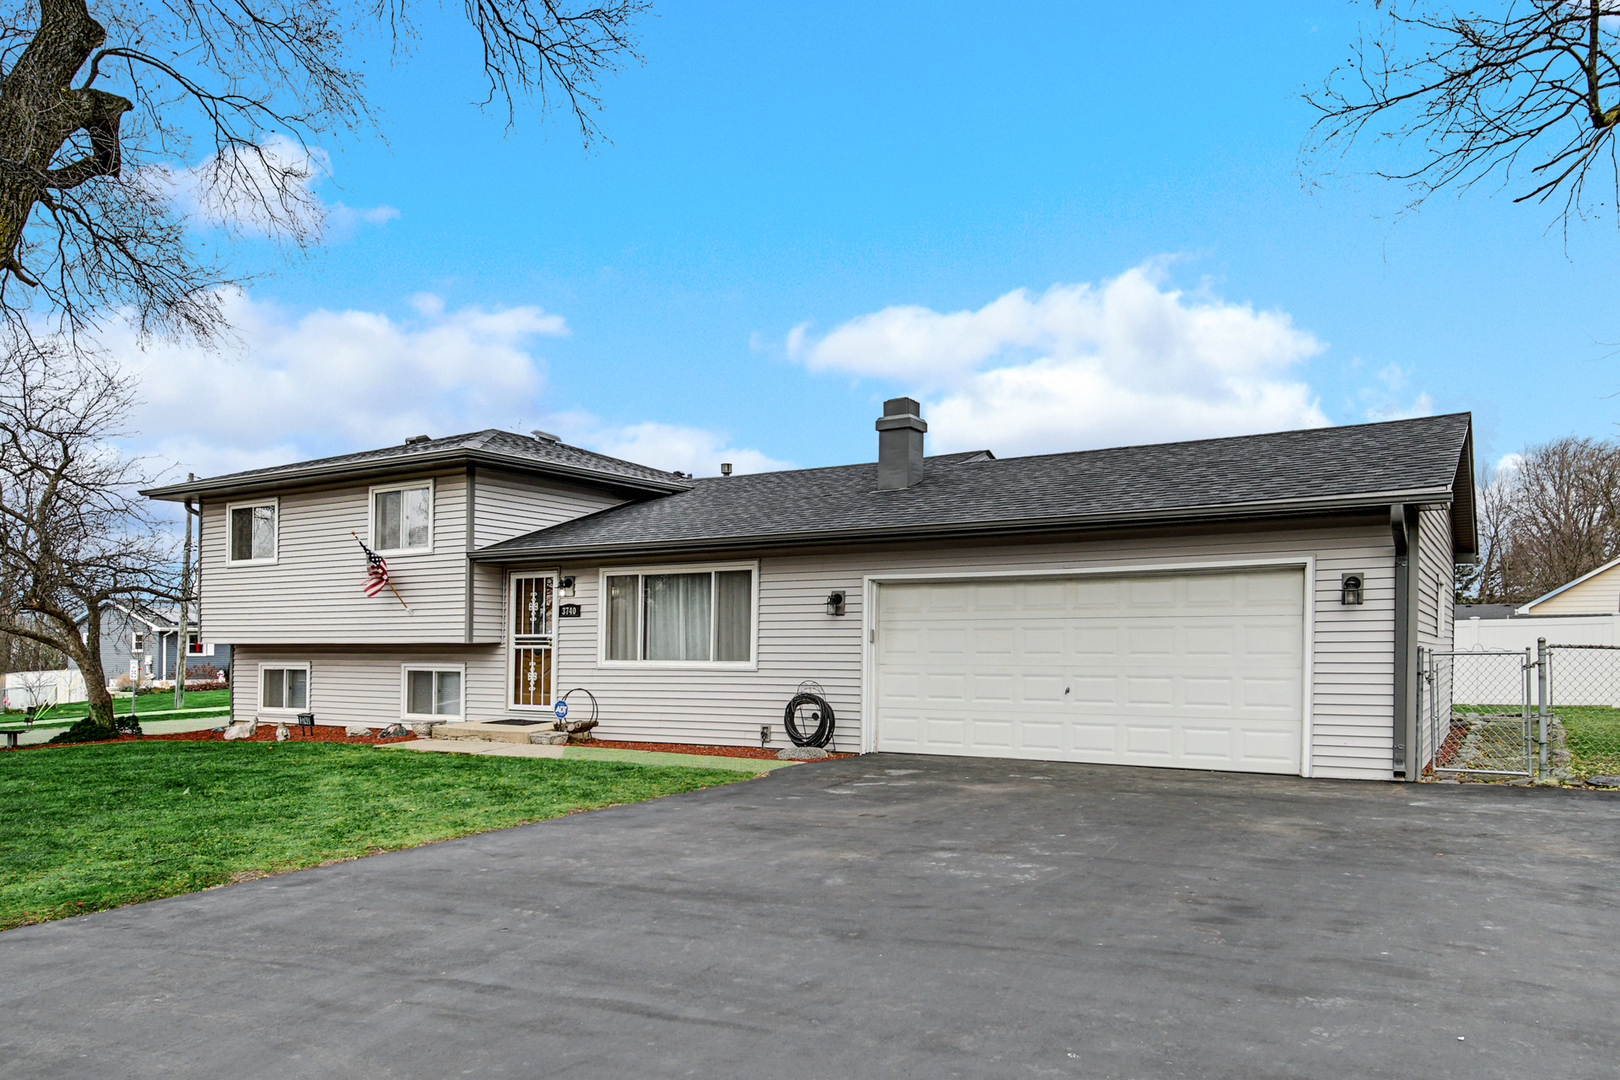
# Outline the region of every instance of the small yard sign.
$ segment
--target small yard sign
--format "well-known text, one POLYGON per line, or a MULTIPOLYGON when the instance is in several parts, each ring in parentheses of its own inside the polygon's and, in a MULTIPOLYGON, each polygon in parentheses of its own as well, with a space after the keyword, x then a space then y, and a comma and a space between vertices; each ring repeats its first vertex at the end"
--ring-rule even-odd
POLYGON ((558 700, 554 706, 554 712, 559 720, 566 719, 568 711, 568 706, 567 702, 563 700, 558 700))

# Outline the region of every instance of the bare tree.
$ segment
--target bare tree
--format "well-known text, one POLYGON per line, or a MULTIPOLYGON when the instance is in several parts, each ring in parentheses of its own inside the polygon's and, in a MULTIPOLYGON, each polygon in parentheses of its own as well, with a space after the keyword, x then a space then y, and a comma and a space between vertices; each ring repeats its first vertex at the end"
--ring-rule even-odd
POLYGON ((0 356, 0 631, 65 653, 83 672, 89 695, 88 727, 111 733, 116 726, 100 651, 101 617, 108 603, 154 597, 173 600, 174 542, 135 491, 146 480, 139 461, 126 458, 113 444, 134 400, 130 380, 80 350, 21 341, 0 356))
MULTIPOLYGON (((215 289, 243 279, 195 238, 196 221, 268 231, 295 247, 307 246, 320 234, 320 206, 308 187, 321 166, 312 139, 354 133, 376 122, 356 49, 380 36, 403 58, 416 37, 410 0, 97 0, 93 14, 86 0, 0 0, 0 313, 21 327, 45 311, 74 331, 114 306, 132 311, 141 330, 209 337, 223 326, 215 289)), ((542 115, 554 107, 567 111, 585 145, 597 140, 598 81, 636 57, 634 27, 651 0, 602 0, 577 7, 564 0, 462 0, 470 35, 480 49, 490 100, 503 100, 512 123, 517 101, 536 98, 542 115)))
POLYGON ((1525 603, 1620 556, 1620 445, 1609 441, 1570 437, 1528 448, 1513 467, 1482 471, 1477 492, 1482 557, 1468 584, 1469 598, 1485 603, 1525 603))
POLYGON ((1307 161, 1322 153, 1345 152, 1357 141, 1368 137, 1393 149, 1396 163, 1376 169, 1376 175, 1410 184, 1416 204, 1444 188, 1468 189, 1481 181, 1513 190, 1513 201, 1552 202, 1566 230, 1570 220, 1620 194, 1620 175, 1612 136, 1620 119, 1620 3, 1615 0, 1503 0, 1464 11, 1442 0, 1373 0, 1372 19, 1348 57, 1307 100, 1321 112, 1305 149, 1307 161))

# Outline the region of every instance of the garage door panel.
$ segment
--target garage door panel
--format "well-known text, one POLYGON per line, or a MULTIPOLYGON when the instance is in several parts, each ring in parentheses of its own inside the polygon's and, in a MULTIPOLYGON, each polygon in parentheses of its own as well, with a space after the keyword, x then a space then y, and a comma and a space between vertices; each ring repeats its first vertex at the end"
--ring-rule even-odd
POLYGON ((939 582, 880 586, 876 662, 877 747, 882 750, 1283 772, 1298 772, 1303 746, 1303 582, 1300 570, 1001 582, 939 582))

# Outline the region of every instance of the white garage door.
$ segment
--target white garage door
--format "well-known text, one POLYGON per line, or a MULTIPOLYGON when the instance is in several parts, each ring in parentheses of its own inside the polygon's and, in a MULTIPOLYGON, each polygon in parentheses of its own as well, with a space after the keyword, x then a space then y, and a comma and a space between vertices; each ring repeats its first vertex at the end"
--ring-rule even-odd
POLYGON ((876 645, 876 744, 879 751, 1040 759, 1282 773, 1299 773, 1302 753, 1303 570, 1284 570, 882 584, 879 588, 876 645))

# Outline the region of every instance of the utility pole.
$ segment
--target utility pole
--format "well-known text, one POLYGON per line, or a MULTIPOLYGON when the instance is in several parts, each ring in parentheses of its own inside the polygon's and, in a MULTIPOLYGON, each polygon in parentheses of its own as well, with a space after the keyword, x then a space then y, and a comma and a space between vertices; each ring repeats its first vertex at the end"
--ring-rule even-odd
MULTIPOLYGON (((189 656, 189 596, 191 581, 192 510, 188 499, 183 505, 185 528, 181 574, 174 689, 173 707, 180 710, 184 706, 185 685, 189 656)), ((195 473, 188 473, 188 480, 195 480, 195 473)))

